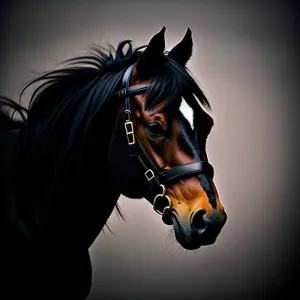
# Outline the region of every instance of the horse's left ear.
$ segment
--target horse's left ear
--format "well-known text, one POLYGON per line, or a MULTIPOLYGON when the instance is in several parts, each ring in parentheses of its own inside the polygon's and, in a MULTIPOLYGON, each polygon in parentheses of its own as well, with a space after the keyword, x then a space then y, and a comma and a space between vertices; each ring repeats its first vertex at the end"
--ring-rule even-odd
POLYGON ((183 39, 169 52, 168 57, 174 60, 179 64, 183 66, 185 66, 185 65, 191 56, 192 54, 193 41, 192 40, 192 33, 190 29, 189 27, 183 39))
POLYGON ((143 53, 142 54, 138 62, 137 63, 136 67, 138 78, 143 79, 147 79, 151 77, 152 75, 156 73, 161 65, 161 62, 163 57, 163 53, 165 46, 165 41, 164 36, 166 28, 164 27, 163 27, 160 32, 159 32, 152 37, 147 47, 143 53))

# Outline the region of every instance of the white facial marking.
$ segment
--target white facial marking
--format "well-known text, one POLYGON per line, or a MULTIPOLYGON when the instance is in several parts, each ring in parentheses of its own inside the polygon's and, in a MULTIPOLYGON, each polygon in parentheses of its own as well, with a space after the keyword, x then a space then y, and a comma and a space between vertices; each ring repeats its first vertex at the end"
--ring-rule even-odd
POLYGON ((190 125, 192 129, 194 129, 193 118, 193 111, 192 109, 182 97, 182 101, 179 109, 185 118, 186 118, 190 125))

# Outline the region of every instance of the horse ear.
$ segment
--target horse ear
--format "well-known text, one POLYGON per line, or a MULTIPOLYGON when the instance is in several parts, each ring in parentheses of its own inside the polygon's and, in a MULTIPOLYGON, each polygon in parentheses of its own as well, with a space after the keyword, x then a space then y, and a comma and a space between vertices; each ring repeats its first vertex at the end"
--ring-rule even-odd
POLYGON ((165 48, 165 40, 164 36, 166 28, 167 27, 163 27, 160 32, 159 32, 152 37, 146 49, 145 50, 142 54, 137 63, 136 68, 138 78, 142 79, 146 79, 150 77, 158 71, 159 67, 161 64, 163 56, 162 55, 165 48))
POLYGON ((192 54, 193 41, 192 40, 192 33, 190 29, 189 27, 183 39, 169 52, 168 57, 174 60, 179 64, 183 66, 185 66, 185 65, 190 58, 192 54))

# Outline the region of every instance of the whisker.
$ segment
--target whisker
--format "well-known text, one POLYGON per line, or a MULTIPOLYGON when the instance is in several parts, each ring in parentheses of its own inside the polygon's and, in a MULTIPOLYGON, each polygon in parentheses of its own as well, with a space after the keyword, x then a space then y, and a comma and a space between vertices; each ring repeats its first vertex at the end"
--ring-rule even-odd
POLYGON ((106 239, 108 238, 106 228, 109 232, 109 233, 113 235, 114 237, 115 235, 115 234, 110 227, 109 222, 106 222, 106 223, 102 230, 103 234, 106 239))
POLYGON ((169 250, 173 250, 169 247, 171 247, 175 245, 177 246, 178 245, 176 239, 175 240, 175 235, 173 227, 171 227, 166 237, 166 246, 164 250, 166 251, 169 250))
POLYGON ((174 257, 177 253, 181 248, 182 247, 178 244, 177 243, 177 248, 175 252, 174 251, 173 255, 174 257))

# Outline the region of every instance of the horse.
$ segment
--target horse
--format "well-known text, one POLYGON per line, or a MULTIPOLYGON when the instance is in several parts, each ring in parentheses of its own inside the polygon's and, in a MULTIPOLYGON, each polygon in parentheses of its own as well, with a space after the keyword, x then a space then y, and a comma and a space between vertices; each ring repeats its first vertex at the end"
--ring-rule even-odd
POLYGON ((214 123, 208 112, 211 108, 209 101, 190 73, 186 65, 192 54, 192 31, 188 28, 182 40, 169 51, 165 50, 165 26, 150 39, 148 45, 134 48, 132 40, 121 40, 116 47, 93 46, 90 53, 66 60, 63 66, 46 72, 28 83, 21 92, 19 102, 2 96, 0 104, 0 157, 1 249, 2 295, 11 295, 12 299, 28 297, 32 299, 85 299, 91 290, 92 270, 89 250, 115 208, 122 217, 117 201, 121 195, 131 198, 148 200, 167 226, 174 226, 175 238, 184 249, 193 250, 215 242, 226 221, 227 217, 213 180, 214 170, 206 155, 206 142, 214 123), (34 88, 27 107, 21 104, 21 99, 29 88, 34 88), (187 115, 185 107, 190 108, 194 115, 187 115))

